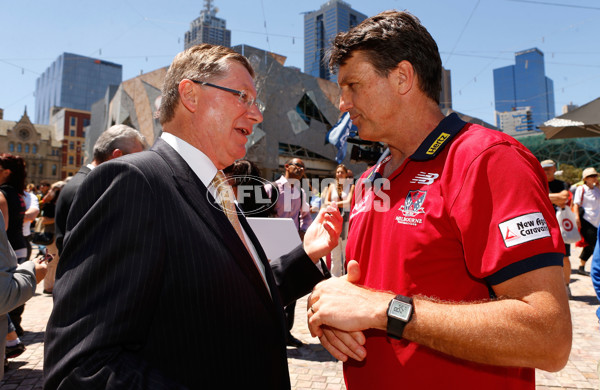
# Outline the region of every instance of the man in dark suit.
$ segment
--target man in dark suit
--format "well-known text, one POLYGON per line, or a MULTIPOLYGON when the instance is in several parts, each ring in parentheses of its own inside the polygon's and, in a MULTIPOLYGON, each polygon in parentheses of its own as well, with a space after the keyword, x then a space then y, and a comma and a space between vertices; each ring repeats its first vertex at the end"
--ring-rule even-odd
POLYGON ((46 389, 137 389, 234 388, 289 389, 283 306, 309 292, 314 285, 325 277, 315 264, 336 245, 341 227, 341 217, 334 207, 319 214, 306 233, 304 243, 287 255, 269 263, 261 246, 241 213, 226 215, 216 201, 218 197, 230 211, 219 192, 221 185, 212 183, 221 170, 244 156, 247 137, 263 117, 257 105, 252 68, 247 59, 230 49, 206 44, 192 47, 176 56, 165 78, 160 114, 164 132, 149 151, 128 155, 102 164, 91 172, 78 191, 68 217, 63 253, 54 294, 54 307, 46 330, 44 372, 46 389))
POLYGON ((63 188, 57 201, 55 215, 55 232, 56 244, 59 255, 62 253, 64 234, 66 230, 66 226, 67 216, 77 190, 90 171, 102 163, 121 156, 142 151, 148 147, 144 136, 135 129, 123 124, 119 124, 111 127, 102 133, 94 145, 93 152, 93 159, 91 163, 84 166, 71 178, 63 188))

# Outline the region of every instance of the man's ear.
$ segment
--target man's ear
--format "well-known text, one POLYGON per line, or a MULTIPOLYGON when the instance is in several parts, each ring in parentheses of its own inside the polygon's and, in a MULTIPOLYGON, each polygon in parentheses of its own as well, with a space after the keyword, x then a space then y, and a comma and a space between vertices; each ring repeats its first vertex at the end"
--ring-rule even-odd
POLYGON ((411 63, 403 59, 391 72, 392 81, 395 85, 398 93, 404 95, 411 91, 416 81, 416 75, 413 67, 411 63))
POLYGON ((180 100, 184 107, 191 112, 195 112, 197 110, 197 106, 199 99, 198 93, 198 89, 194 87, 194 84, 191 80, 185 79, 179 83, 178 90, 180 96, 180 100))
POLYGON ((121 150, 117 148, 116 150, 115 148, 111 154, 111 159, 113 159, 122 156, 124 154, 121 150))

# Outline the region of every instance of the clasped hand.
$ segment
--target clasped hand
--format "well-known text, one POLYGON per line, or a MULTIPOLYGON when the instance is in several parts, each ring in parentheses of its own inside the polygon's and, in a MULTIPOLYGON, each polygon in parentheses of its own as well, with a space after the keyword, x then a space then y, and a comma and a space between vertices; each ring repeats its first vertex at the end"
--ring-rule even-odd
POLYGON ((318 337, 322 345, 337 359, 345 362, 349 358, 361 361, 366 357, 366 350, 364 346, 366 340, 362 330, 370 328, 371 324, 368 319, 370 315, 369 291, 355 284, 360 280, 360 269, 358 263, 353 260, 348 263, 348 274, 339 278, 331 278, 318 284, 309 296, 307 304, 308 326, 313 337, 318 337))

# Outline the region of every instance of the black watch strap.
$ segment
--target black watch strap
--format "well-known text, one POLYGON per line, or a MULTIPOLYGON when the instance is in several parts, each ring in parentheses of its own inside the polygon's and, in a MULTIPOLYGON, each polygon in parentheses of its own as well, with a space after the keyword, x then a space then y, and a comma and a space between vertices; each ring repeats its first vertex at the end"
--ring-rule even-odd
POLYGON ((413 302, 412 298, 401 295, 397 295, 394 299, 391 300, 388 309, 387 333, 389 337, 396 339, 402 339, 403 332, 406 325, 412 318, 413 310, 413 302))

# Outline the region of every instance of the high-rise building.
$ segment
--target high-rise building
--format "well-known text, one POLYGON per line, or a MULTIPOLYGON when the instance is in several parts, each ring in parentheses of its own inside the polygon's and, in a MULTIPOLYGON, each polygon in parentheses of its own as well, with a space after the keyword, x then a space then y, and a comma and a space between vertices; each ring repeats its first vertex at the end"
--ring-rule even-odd
POLYGON ((200 13, 200 17, 199 17, 190 23, 190 30, 185 33, 184 48, 185 49, 198 44, 205 43, 230 47, 231 45, 231 31, 226 28, 226 21, 215 16, 218 11, 218 8, 212 6, 213 0, 204 0, 205 7, 200 13))
POLYGON ((304 72, 312 76, 334 81, 338 80, 336 75, 330 73, 326 59, 326 51, 335 35, 340 32, 346 31, 362 22, 367 16, 351 8, 350 4, 340 0, 330 0, 321 6, 319 10, 305 13, 304 18, 304 72))
POLYGON ((63 53, 58 58, 36 81, 35 100, 36 105, 35 116, 36 123, 48 125, 52 107, 63 107, 89 111, 93 103, 105 96, 106 88, 110 85, 119 85, 122 80, 122 65, 70 53, 63 53))
POLYGON ((494 69, 493 73, 494 79, 495 108, 497 125, 502 128, 499 121, 499 113, 510 112, 525 107, 529 107, 531 111, 531 119, 530 126, 525 131, 539 131, 538 126, 555 116, 553 81, 545 75, 544 54, 537 48, 526 50, 515 53, 515 65, 494 69))

